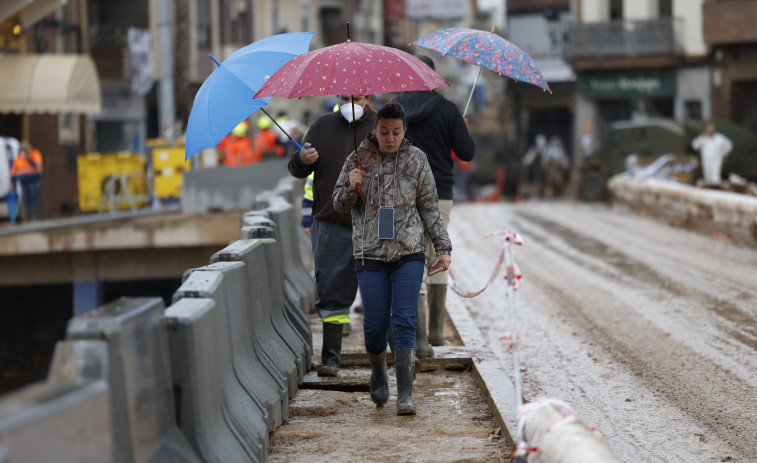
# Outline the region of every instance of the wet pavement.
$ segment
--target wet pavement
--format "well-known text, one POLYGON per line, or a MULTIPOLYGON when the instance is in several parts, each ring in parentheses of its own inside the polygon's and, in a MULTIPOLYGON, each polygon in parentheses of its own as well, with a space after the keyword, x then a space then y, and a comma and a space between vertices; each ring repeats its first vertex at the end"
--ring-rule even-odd
POLYGON ((371 401, 368 389, 370 370, 363 346, 361 314, 351 314, 353 326, 351 335, 343 338, 343 364, 338 378, 318 378, 314 372, 320 363, 321 328, 315 317, 311 316, 314 343, 313 370, 308 375, 291 403, 289 420, 271 435, 268 461, 298 461, 315 462, 354 461, 483 462, 509 461, 512 447, 487 402, 485 393, 480 389, 470 359, 461 359, 456 346, 463 345, 449 318, 445 322, 445 346, 437 349, 437 357, 423 360, 421 370, 417 372, 413 390, 413 400, 417 409, 416 416, 396 416, 396 383, 390 354, 388 371, 390 391, 389 402, 380 408, 371 401))

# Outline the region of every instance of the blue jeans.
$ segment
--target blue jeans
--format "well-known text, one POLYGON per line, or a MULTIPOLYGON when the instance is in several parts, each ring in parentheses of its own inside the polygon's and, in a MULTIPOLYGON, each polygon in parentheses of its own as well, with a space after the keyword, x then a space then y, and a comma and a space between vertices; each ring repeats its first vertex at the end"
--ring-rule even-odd
POLYGON ((318 314, 321 319, 336 315, 349 315, 350 308, 355 298, 358 286, 355 270, 352 245, 352 229, 317 219, 313 219, 311 231, 311 240, 314 254, 315 274, 318 298, 315 304, 318 314))
POLYGON ((373 355, 379 354, 387 348, 389 323, 393 324, 394 331, 395 347, 402 348, 416 348, 416 322, 418 311, 418 302, 425 262, 418 260, 408 262, 393 272, 367 271, 358 271, 357 276, 363 302, 364 314, 364 337, 366 350, 373 355))

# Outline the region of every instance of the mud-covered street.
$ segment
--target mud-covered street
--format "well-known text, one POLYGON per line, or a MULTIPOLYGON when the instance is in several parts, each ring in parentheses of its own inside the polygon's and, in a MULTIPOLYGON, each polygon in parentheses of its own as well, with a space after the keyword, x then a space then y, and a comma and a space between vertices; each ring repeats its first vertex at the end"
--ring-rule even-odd
MULTIPOLYGON (((524 277, 516 299, 524 398, 531 400, 541 397, 560 398, 575 408, 577 415, 593 426, 616 454, 625 461, 709 462, 732 461, 754 461, 757 453, 757 311, 757 249, 729 244, 727 239, 684 230, 616 208, 566 202, 530 202, 520 205, 509 204, 456 206, 452 214, 453 266, 458 287, 475 290, 486 282, 502 245, 498 238, 481 237, 504 226, 523 235, 527 244, 516 248, 515 257, 524 277)), ((508 342, 498 339, 511 331, 507 309, 505 283, 500 277, 484 294, 464 302, 491 346, 508 369, 512 363, 508 342)))

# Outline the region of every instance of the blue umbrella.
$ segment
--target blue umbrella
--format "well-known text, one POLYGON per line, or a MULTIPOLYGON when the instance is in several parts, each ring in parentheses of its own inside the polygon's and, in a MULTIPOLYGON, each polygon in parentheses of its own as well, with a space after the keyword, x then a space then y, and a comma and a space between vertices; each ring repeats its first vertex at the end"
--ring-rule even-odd
POLYGON ((189 118, 186 133, 185 160, 205 148, 214 147, 235 127, 254 112, 269 103, 271 97, 253 98, 258 90, 269 77, 284 64, 293 58, 308 51, 313 32, 280 34, 264 38, 238 50, 220 64, 211 56, 218 66, 205 81, 197 92, 189 118))

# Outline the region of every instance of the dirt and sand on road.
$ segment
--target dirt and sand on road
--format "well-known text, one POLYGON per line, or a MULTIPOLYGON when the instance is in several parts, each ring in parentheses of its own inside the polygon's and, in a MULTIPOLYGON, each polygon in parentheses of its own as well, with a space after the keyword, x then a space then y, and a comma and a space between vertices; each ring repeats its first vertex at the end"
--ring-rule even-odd
MULTIPOLYGON (((413 391, 413 400, 419 412, 414 416, 396 416, 396 383, 390 355, 388 372, 390 391, 389 403, 379 408, 371 401, 368 389, 371 368, 365 364, 361 314, 355 312, 350 316, 352 323, 352 335, 343 338, 343 361, 338 380, 318 379, 313 370, 308 374, 302 387, 290 403, 290 418, 270 436, 268 462, 373 462, 396 461, 464 463, 469 462, 508 462, 513 449, 506 440, 470 370, 455 362, 446 363, 438 359, 424 361, 422 371, 417 371, 413 391)), ((317 369, 320 361, 321 329, 315 316, 311 316, 314 342, 313 366, 317 369)), ((460 346, 460 341, 448 317, 445 321, 445 346, 460 346)))
MULTIPOLYGON (((757 290, 757 249, 735 246, 706 235, 679 229, 608 206, 555 202, 529 202, 519 206, 507 204, 458 206, 452 216, 453 264, 458 287, 477 288, 486 281, 502 244, 496 238, 480 239, 485 234, 505 226, 526 238, 525 246, 516 248, 516 260, 523 274, 523 284, 516 296, 523 394, 529 401, 542 396, 561 399, 573 406, 579 417, 596 427, 600 436, 623 461, 713 462, 726 461, 754 461, 757 450, 757 290)), ((504 364, 509 365, 508 343, 498 338, 511 331, 505 296, 507 287, 501 279, 478 297, 465 301, 471 314, 504 364)))

